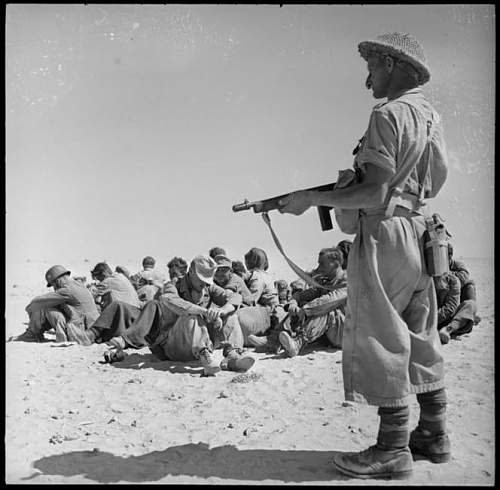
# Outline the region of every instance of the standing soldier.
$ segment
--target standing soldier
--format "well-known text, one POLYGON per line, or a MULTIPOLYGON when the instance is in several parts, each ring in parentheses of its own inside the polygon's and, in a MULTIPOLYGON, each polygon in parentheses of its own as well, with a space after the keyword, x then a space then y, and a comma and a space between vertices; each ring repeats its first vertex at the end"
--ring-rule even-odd
POLYGON ((348 294, 347 314, 343 340, 343 380, 346 400, 377 405, 380 422, 376 444, 364 451, 335 454, 333 463, 338 471, 356 478, 408 478, 412 472, 412 452, 422 454, 437 464, 450 460, 450 442, 445 430, 446 395, 444 385, 444 371, 437 328, 437 307, 434 286, 423 260, 425 217, 431 215, 422 199, 436 197, 447 176, 446 153, 440 117, 418 88, 429 80, 430 76, 421 44, 412 36, 395 32, 358 44, 359 52, 367 63, 368 75, 365 85, 376 99, 388 98, 373 108, 367 130, 355 151, 354 170, 341 171, 336 187, 332 192, 298 191, 281 200, 282 212, 299 215, 312 206, 334 206, 339 226, 353 230, 356 235, 350 251, 347 268, 348 294), (420 407, 418 427, 409 434, 409 412, 410 394, 416 394, 420 407))

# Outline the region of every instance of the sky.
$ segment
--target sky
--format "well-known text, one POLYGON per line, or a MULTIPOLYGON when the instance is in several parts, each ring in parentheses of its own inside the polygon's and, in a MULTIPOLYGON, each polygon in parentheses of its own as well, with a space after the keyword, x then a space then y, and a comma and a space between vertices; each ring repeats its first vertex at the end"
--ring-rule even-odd
MULTIPOLYGON (((175 255, 190 259, 220 245, 233 260, 240 260, 252 246, 263 248, 269 255, 271 272, 288 280, 296 278, 277 250, 261 217, 252 211, 232 213, 232 205, 247 199, 254 201, 337 180, 338 171, 352 166, 352 150, 366 129, 371 109, 377 102, 365 88, 366 64, 357 51, 358 42, 392 31, 409 32, 422 42, 432 77, 422 90, 442 115, 449 158, 449 178, 430 208, 443 216, 452 235, 456 255, 466 257, 493 257, 494 215, 495 7, 491 5, 288 5, 99 5, 11 4, 6 6, 6 264, 29 260, 60 263, 87 258, 92 264, 106 259, 111 265, 139 263, 145 255, 152 255, 163 265, 175 255)), ((319 249, 350 237, 337 230, 322 232, 314 207, 300 217, 270 212, 271 221, 288 255, 304 269, 314 267, 319 249)))

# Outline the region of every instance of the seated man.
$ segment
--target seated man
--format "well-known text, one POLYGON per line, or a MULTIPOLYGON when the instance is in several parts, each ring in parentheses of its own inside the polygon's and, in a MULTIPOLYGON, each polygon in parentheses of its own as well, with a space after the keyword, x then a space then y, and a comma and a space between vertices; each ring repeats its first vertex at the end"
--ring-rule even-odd
POLYGON ((130 280, 137 291, 141 301, 146 302, 155 298, 155 296, 162 287, 166 280, 166 277, 162 273, 155 269, 156 260, 150 256, 145 256, 142 262, 143 269, 130 277, 130 280))
POLYGON ((224 255, 217 255, 214 259, 217 265, 216 271, 214 277, 214 283, 223 288, 228 289, 242 296, 242 306, 253 306, 255 302, 252 295, 249 290, 244 281, 241 277, 233 273, 232 266, 232 261, 224 255))
POLYGON ((70 278, 70 271, 60 265, 55 265, 48 270, 45 275, 48 287, 52 287, 55 291, 35 297, 27 306, 26 311, 30 317, 28 327, 24 333, 12 339, 17 341, 40 342, 44 340, 44 332, 53 328, 56 334, 56 342, 62 342, 68 340, 75 340, 69 335, 68 326, 72 324, 78 325, 83 329, 92 324, 99 314, 92 296, 86 287, 80 282, 70 278))
POLYGON ((250 275, 242 261, 232 261, 232 269, 234 273, 235 274, 242 278, 245 282, 247 281, 250 275))
POLYGON ((343 256, 343 260, 342 269, 346 270, 347 269, 348 259, 349 252, 353 242, 350 240, 342 240, 337 244, 336 248, 338 248, 341 252, 343 256))
POLYGON ((278 298, 279 304, 283 305, 284 306, 288 304, 291 298, 290 291, 288 284, 285 280, 282 279, 280 280, 275 281, 275 286, 278 294, 278 298))
POLYGON ((460 282, 460 301, 458 306, 453 315, 453 317, 445 327, 440 329, 440 337, 442 343, 447 343, 452 338, 471 332, 474 325, 478 324, 481 320, 477 313, 476 290, 474 281, 470 277, 470 275, 464 263, 453 259, 453 245, 448 241, 448 249, 449 267, 450 273, 457 277, 460 282))
MULTIPOLYGON (((175 283, 166 283, 161 299, 148 302, 138 316, 126 326, 127 321, 122 315, 121 322, 115 322, 118 334, 110 340, 115 350, 108 354, 110 361, 123 358, 123 348, 139 348, 148 345, 155 356, 163 360, 185 361, 201 359, 205 374, 215 374, 220 368, 238 371, 247 371, 256 361, 251 357, 242 355, 243 338, 237 318, 233 313, 241 303, 241 296, 228 290, 224 290, 212 282, 216 264, 210 257, 197 256, 192 261, 187 275, 175 283), (214 348, 223 347, 224 359, 220 365, 216 364, 212 353, 214 348)), ((88 332, 82 332, 83 342, 93 341, 104 333, 108 336, 111 330, 108 325, 93 325, 88 332)), ((117 314, 123 313, 123 305, 118 304, 117 314)))
POLYGON ((210 256, 213 260, 218 255, 222 255, 226 256, 227 255, 225 250, 223 248, 219 247, 215 246, 217 247, 212 247, 209 251, 209 258, 210 256))
POLYGON ((447 344, 450 339, 450 335, 447 330, 447 327, 453 318, 458 308, 460 301, 460 281, 453 273, 449 272, 441 276, 433 277, 435 287, 438 310, 438 327, 440 339, 442 344, 447 344))
POLYGON ((294 295, 288 307, 288 318, 284 321, 283 330, 279 334, 279 341, 287 356, 292 357, 298 355, 304 346, 317 340, 325 334, 327 338, 334 347, 342 348, 343 327, 345 318, 345 307, 347 300, 347 285, 346 274, 342 267, 343 259, 342 252, 336 248, 322 249, 319 257, 315 280, 330 288, 311 287, 294 295))
POLYGON ((188 264, 183 258, 179 257, 173 257, 167 264, 168 271, 171 283, 172 282, 175 284, 178 280, 186 275, 188 268, 188 264))
POLYGON ((138 294, 126 276, 118 272, 113 272, 110 266, 106 262, 101 262, 96 264, 91 272, 92 276, 99 282, 96 286, 97 301, 100 296, 100 301, 101 311, 114 301, 120 301, 131 305, 140 308, 141 304, 138 294))
POLYGON ((299 279, 296 280, 291 282, 290 285, 290 292, 292 298, 297 292, 302 291, 305 289, 305 285, 303 280, 299 279))

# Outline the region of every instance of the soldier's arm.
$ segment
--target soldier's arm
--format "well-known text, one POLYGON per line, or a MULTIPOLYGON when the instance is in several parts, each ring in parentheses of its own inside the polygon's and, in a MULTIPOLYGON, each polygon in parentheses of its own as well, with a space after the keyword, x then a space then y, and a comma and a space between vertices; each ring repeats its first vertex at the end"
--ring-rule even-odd
POLYGON ((452 318, 456 311, 459 305, 460 301, 460 283, 457 277, 452 274, 448 274, 442 279, 446 282, 447 288, 447 292, 444 300, 442 306, 438 310, 438 325, 449 322, 452 318))
POLYGON ((167 283, 163 289, 163 293, 160 297, 160 301, 179 316, 185 316, 189 315, 198 316, 204 316, 206 309, 183 299, 179 295, 176 286, 172 283, 167 283))
POLYGON ((31 313, 43 309, 57 306, 66 303, 67 299, 66 295, 64 293, 63 289, 61 289, 57 292, 50 292, 33 298, 31 302, 26 306, 25 311, 31 313))

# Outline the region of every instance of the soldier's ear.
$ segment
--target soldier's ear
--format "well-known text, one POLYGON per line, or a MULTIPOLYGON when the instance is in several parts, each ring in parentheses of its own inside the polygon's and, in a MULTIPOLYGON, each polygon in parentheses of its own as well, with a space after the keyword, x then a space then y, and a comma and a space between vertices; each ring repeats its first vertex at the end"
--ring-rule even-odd
POLYGON ((384 59, 384 63, 388 73, 392 73, 395 63, 394 64, 394 59, 390 56, 385 56, 384 59))

